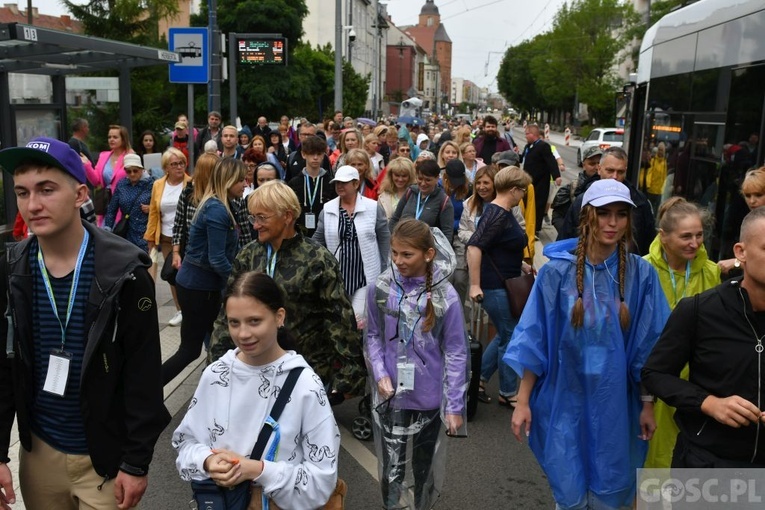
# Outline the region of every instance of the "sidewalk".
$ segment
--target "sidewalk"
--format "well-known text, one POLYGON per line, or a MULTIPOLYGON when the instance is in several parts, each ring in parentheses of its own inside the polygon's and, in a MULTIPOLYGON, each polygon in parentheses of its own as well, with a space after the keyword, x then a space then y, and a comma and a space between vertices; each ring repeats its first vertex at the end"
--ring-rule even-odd
MULTIPOLYGON (((165 386, 164 391, 165 405, 172 416, 178 413, 193 395, 204 366, 205 354, 204 349, 199 358, 185 369, 172 381, 165 386)), ((172 298, 169 285, 159 278, 156 287, 156 300, 159 305, 158 311, 162 357, 163 362, 175 353, 180 342, 180 327, 172 327, 167 324, 176 311, 172 298)), ((10 461, 9 465, 13 477, 16 502, 12 507, 13 510, 26 510, 19 487, 18 466, 18 456, 20 445, 15 422, 12 431, 9 452, 10 461)))

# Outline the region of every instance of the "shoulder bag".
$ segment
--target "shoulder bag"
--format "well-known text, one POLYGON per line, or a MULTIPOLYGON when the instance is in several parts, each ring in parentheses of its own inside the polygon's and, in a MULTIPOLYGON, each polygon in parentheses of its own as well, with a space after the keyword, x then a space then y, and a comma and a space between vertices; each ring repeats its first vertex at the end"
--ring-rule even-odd
POLYGON ((510 311, 513 317, 517 319, 520 318, 532 289, 535 279, 533 267, 531 273, 522 273, 521 276, 504 279, 491 257, 484 253, 492 266, 497 273, 500 279, 504 283, 508 296, 510 311))
POLYGON ((140 193, 134 200, 129 207, 125 213, 123 210, 123 215, 120 220, 112 229, 112 233, 121 237, 126 238, 128 231, 129 221, 130 217, 130 213, 140 197, 140 193))
MULTIPOLYGON (((248 510, 251 506, 251 500, 258 499, 252 491, 252 484, 249 480, 232 487, 220 487, 213 480, 208 478, 202 481, 191 481, 192 493, 198 509, 211 510, 248 510)), ((291 370, 270 413, 270 417, 276 422, 284 408, 304 367, 299 367, 291 370)), ((273 429, 267 422, 262 428, 255 445, 250 456, 251 459, 260 459, 273 429)))

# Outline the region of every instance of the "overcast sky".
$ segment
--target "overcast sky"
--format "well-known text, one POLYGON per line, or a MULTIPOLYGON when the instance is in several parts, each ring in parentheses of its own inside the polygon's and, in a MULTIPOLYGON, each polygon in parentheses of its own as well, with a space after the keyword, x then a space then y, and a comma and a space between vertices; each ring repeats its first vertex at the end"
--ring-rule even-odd
MULTIPOLYGON (((496 92, 495 78, 503 55, 506 48, 517 44, 551 28, 553 19, 558 10, 567 1, 563 0, 543 0, 539 1, 519 0, 435 0, 435 4, 439 9, 441 21, 453 43, 452 50, 452 76, 471 80, 481 86, 488 86, 496 92), (488 76, 486 76, 486 65, 488 59, 488 76)), ((418 24, 418 17, 425 0, 382 0, 387 6, 388 12, 397 26, 418 24)))
MULTIPOLYGON (((435 0, 442 21, 452 42, 452 76, 471 80, 481 86, 488 86, 496 91, 495 77, 505 50, 550 28, 555 14, 567 0, 435 0), (486 74, 488 60, 488 77, 486 74)), ((417 24, 419 13, 426 0, 379 0, 385 3, 394 23, 399 26, 417 24)), ((33 0, 33 5, 45 14, 58 15, 67 13, 62 3, 57 0, 33 0)), ((26 0, 17 0, 21 9, 26 9, 26 0)))

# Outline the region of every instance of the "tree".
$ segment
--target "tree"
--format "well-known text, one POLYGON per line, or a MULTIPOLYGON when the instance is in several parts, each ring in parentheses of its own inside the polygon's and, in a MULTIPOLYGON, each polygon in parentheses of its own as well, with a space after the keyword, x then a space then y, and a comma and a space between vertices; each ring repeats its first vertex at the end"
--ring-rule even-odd
MULTIPOLYGON (((158 36, 158 20, 165 17, 171 17, 179 13, 176 0, 92 0, 88 3, 82 5, 63 0, 72 16, 81 20, 87 35, 160 48, 167 48, 166 40, 158 36)), ((167 125, 168 115, 172 108, 174 96, 173 92, 182 92, 172 88, 168 89, 168 66, 163 65, 131 69, 131 92, 133 111, 134 141, 143 130, 150 129, 159 133, 167 125)), ((110 118, 105 120, 106 128, 110 124, 114 124, 117 117, 117 109, 109 105, 96 112, 97 108, 90 108, 89 118, 95 120, 97 125, 105 113, 110 118)), ((94 148, 105 148, 105 130, 93 128, 91 143, 94 148)), ((114 71, 107 71, 96 75, 114 75, 114 71)))
POLYGON ((629 28, 636 22, 637 18, 632 7, 614 0, 576 0, 571 4, 563 6, 557 13, 551 30, 519 45, 508 49, 497 77, 499 89, 508 101, 524 109, 560 109, 571 110, 574 105, 574 97, 578 95, 578 101, 587 104, 591 114, 600 119, 606 119, 613 116, 614 95, 618 88, 613 69, 619 62, 619 55, 630 39, 629 28))

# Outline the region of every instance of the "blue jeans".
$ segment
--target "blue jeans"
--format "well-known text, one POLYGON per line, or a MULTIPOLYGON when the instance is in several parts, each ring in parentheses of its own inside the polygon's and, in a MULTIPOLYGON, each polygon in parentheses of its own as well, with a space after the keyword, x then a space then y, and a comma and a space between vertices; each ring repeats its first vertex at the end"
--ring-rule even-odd
POLYGON ((517 322, 517 319, 513 318, 510 312, 506 289, 483 289, 484 296, 482 305, 497 330, 497 335, 489 344, 483 354, 482 358, 481 381, 488 381, 497 369, 499 373, 499 392, 502 397, 513 397, 517 392, 517 377, 513 369, 502 360, 517 322))

